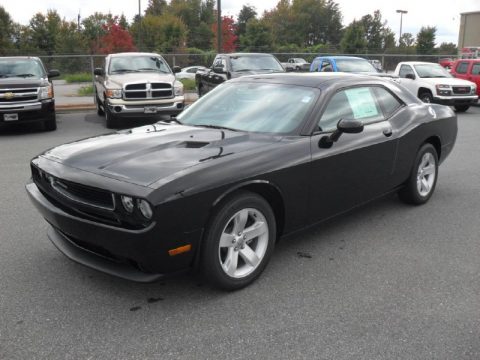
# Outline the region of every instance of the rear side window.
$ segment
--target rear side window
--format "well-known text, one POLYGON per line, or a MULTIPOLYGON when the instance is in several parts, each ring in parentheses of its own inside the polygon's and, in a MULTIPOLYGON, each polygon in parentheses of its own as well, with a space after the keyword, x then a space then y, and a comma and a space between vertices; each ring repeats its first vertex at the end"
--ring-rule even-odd
POLYGON ((383 109, 385 117, 387 119, 395 113, 403 104, 393 95, 387 90, 378 86, 375 91, 378 101, 383 109))
POLYGON ((457 73, 462 74, 466 74, 468 69, 468 62, 460 62, 457 66, 456 71, 457 73))
POLYGON ((472 75, 480 75, 480 63, 474 63, 472 69, 472 75))
POLYGON ((321 59, 314 59, 314 61, 312 63, 311 67, 311 71, 317 72, 318 70, 319 72, 319 66, 321 62, 321 59))
POLYGON ((383 120, 383 115, 375 99, 374 89, 370 87, 356 87, 337 92, 331 99, 320 119, 318 126, 320 131, 331 131, 335 130, 339 120, 344 119, 351 119, 360 120, 365 124, 367 124, 383 120))

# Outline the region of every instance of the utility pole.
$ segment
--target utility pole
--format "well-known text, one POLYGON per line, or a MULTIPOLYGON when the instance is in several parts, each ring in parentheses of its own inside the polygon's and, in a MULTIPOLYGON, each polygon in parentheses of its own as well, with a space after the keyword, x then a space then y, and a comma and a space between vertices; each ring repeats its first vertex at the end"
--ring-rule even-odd
POLYGON ((402 26, 403 14, 407 14, 409 12, 405 10, 396 10, 397 13, 400 13, 400 24, 399 41, 399 46, 401 42, 402 30, 402 26))
POLYGON ((142 39, 142 29, 141 12, 141 0, 138 0, 138 18, 139 34, 138 38, 139 44, 139 50, 143 50, 141 49, 142 39))
POLYGON ((218 53, 222 53, 222 27, 221 8, 221 0, 217 0, 217 51, 218 53))

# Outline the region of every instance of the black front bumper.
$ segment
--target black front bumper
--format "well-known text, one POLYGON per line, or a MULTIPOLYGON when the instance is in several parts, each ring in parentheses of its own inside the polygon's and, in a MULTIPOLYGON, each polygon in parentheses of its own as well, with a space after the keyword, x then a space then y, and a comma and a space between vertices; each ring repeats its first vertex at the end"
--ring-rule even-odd
POLYGON ((48 235, 50 239, 59 250, 72 260, 91 268, 122 278, 139 282, 149 282, 157 280, 165 276, 188 270, 192 264, 201 231, 196 231, 189 233, 170 233, 162 228, 155 222, 146 228, 135 230, 108 225, 82 218, 66 212, 50 201, 40 190, 35 183, 26 184, 26 189, 33 203, 45 219, 51 226, 48 235), (176 256, 169 256, 168 250, 188 243, 192 244, 192 251, 176 256))
POLYGON ((38 102, 30 106, 26 104, 8 104, 8 107, 0 107, 0 126, 5 125, 18 123, 22 123, 39 122, 51 120, 55 118, 55 103, 54 99, 49 99, 38 102), (4 114, 18 114, 18 120, 10 121, 5 121, 5 118, 4 114))
POLYGON ((478 98, 473 97, 461 98, 447 97, 449 98, 443 97, 434 97, 432 102, 439 104, 448 106, 463 105, 472 105, 477 103, 478 102, 478 98))

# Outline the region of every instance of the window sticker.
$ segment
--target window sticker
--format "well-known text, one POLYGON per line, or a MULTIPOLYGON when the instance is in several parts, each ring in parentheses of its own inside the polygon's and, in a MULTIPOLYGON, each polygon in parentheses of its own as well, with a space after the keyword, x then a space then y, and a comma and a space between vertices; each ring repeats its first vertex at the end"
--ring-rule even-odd
POLYGON ((353 113, 355 119, 360 119, 378 116, 378 110, 375 101, 369 88, 355 88, 353 89, 349 89, 345 91, 347 97, 353 113))

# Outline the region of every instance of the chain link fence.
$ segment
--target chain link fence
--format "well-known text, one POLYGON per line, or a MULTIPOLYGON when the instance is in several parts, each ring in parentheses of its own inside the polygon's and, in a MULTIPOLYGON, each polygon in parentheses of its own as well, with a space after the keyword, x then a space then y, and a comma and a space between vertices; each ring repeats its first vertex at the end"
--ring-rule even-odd
MULTIPOLYGON (((404 61, 417 61, 438 62, 443 58, 456 58, 456 55, 423 55, 413 54, 409 55, 405 54, 341 54, 295 53, 273 53, 281 62, 285 62, 290 58, 302 58, 311 63, 316 56, 338 55, 363 57, 369 60, 379 60, 385 72, 389 72, 393 71, 398 63, 404 61)), ((91 73, 93 78, 93 70, 97 67, 102 67, 106 55, 54 55, 48 56, 44 55, 40 55, 40 57, 48 69, 58 69, 62 75, 81 73, 91 73)), ((184 67, 194 65, 198 65, 210 67, 216 54, 213 52, 210 53, 196 54, 162 54, 171 67, 176 66, 184 67)))

